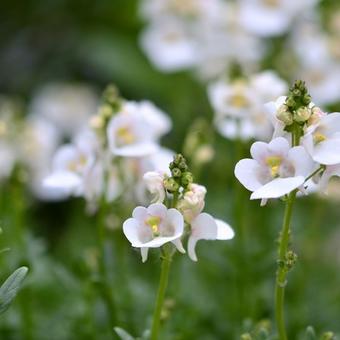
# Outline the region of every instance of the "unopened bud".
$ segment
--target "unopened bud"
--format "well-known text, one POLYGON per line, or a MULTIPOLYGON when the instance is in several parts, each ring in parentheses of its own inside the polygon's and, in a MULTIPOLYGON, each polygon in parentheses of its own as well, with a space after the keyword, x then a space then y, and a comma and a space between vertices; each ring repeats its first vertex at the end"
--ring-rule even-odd
POLYGON ((332 332, 326 332, 322 334, 321 339, 322 340, 334 340, 335 338, 335 334, 332 332))
POLYGON ((181 183, 184 188, 188 187, 192 182, 193 184, 193 176, 191 172, 184 172, 181 179, 181 183))
POLYGON ((94 115, 90 120, 90 127, 96 130, 99 130, 103 128, 104 126, 104 121, 102 117, 98 115, 94 115))
POLYGON ((176 167, 172 169, 171 172, 173 176, 173 177, 177 178, 181 177, 182 173, 180 169, 176 167))
POLYGON ((175 192, 179 190, 179 185, 174 178, 170 177, 164 179, 164 185, 165 189, 169 192, 175 192))
POLYGON ((276 117, 286 125, 290 125, 293 123, 293 119, 292 115, 287 106, 287 105, 284 104, 280 106, 276 114, 276 117))
POLYGON ((294 266, 297 260, 297 255, 291 250, 286 253, 285 264, 286 268, 289 270, 294 266))
POLYGON ((299 123, 303 123, 307 121, 310 118, 311 114, 312 113, 310 108, 306 107, 300 107, 296 112, 294 116, 294 120, 299 123))
POLYGON ((303 97, 302 101, 304 105, 308 106, 311 102, 311 96, 309 94, 305 94, 303 97))
POLYGON ((294 107, 296 104, 295 100, 294 100, 293 96, 289 96, 286 100, 286 105, 289 107, 294 107))
POLYGON ((100 108, 99 110, 99 114, 105 118, 111 118, 111 117, 113 113, 112 107, 111 106, 107 104, 103 104, 100 108))

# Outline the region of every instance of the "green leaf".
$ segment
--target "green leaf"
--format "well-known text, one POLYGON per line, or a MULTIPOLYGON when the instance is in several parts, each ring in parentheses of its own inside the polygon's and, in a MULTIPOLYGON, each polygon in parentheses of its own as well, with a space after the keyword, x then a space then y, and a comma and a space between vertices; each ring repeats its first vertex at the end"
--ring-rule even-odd
POLYGON ((11 274, 3 284, 0 288, 0 314, 1 314, 6 311, 10 304, 17 294, 26 275, 28 271, 28 267, 20 267, 11 274))
POLYGON ((123 329, 119 327, 114 327, 114 329, 117 334, 120 338, 122 340, 134 340, 136 339, 123 329))

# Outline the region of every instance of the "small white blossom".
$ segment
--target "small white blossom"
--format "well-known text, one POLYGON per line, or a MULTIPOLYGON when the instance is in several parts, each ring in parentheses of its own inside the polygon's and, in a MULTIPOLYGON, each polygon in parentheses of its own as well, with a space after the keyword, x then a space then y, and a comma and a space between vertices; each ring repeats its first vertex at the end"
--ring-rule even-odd
POLYGON ((155 198, 151 201, 154 203, 162 203, 164 200, 166 195, 164 185, 163 183, 164 179, 164 175, 160 174, 159 172, 151 171, 144 174, 143 178, 145 185, 148 190, 154 197, 155 198))
POLYGON ((121 110, 115 115, 111 119, 108 125, 107 134, 110 150, 114 155, 128 157, 142 157, 150 155, 158 151, 159 147, 158 142, 159 138, 170 129, 171 123, 169 119, 163 112, 159 110, 152 104, 149 102, 145 101, 140 103, 132 102, 127 102, 123 103, 121 110))
POLYGON ((306 149, 315 161, 321 164, 328 165, 332 165, 340 163, 340 113, 335 112, 327 115, 322 115, 317 122, 308 127, 305 135, 302 140, 302 144, 304 145, 306 149))
POLYGON ((173 242, 180 252, 184 252, 184 250, 180 240, 184 230, 184 224, 183 217, 179 211, 173 208, 168 209, 162 204, 151 204, 148 208, 142 207, 137 207, 133 210, 132 217, 125 221, 123 225, 123 230, 125 235, 133 247, 141 248, 142 261, 146 262, 149 248, 158 248, 168 242, 173 242))
POLYGON ((248 190, 252 191, 250 199, 261 199, 278 198, 283 196, 298 188, 304 184, 305 180, 315 169, 315 165, 311 158, 302 146, 298 146, 291 148, 287 140, 281 137, 273 139, 270 143, 256 142, 251 146, 250 152, 253 159, 245 159, 241 160, 236 164, 235 171, 235 176, 248 190))
POLYGON ((234 232, 228 224, 221 220, 215 219, 210 215, 206 213, 201 213, 191 221, 191 232, 188 241, 188 254, 192 261, 197 261, 197 256, 195 251, 196 243, 200 240, 231 240, 234 236, 234 232))

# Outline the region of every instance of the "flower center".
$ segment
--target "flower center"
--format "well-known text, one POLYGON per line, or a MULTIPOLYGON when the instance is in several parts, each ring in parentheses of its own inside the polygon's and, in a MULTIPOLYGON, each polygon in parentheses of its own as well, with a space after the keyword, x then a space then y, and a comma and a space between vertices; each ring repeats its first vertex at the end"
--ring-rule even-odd
POLYGON ((67 167, 69 171, 74 172, 80 172, 81 170, 85 165, 87 160, 85 156, 84 155, 80 155, 78 159, 74 160, 73 160, 69 162, 67 167))
POLYGON ((247 98, 241 93, 237 93, 233 95, 232 95, 229 100, 228 100, 231 106, 238 108, 246 108, 249 106, 249 102, 247 98))
POLYGON ((282 158, 279 156, 270 156, 266 158, 266 163, 269 167, 270 169, 270 173, 273 178, 275 178, 279 177, 279 174, 280 166, 282 162, 282 158))
POLYGON ((119 127, 121 128, 117 129, 117 135, 119 144, 131 144, 135 141, 135 137, 134 135, 128 127, 119 127))
POLYGON ((271 8, 275 8, 279 7, 280 1, 281 0, 262 0, 262 3, 266 6, 271 8))
POLYGON ((161 222, 161 218, 157 216, 151 216, 147 218, 145 223, 151 228, 153 235, 153 237, 156 237, 160 235, 160 232, 159 227, 161 222))
POLYGON ((326 140, 326 136, 323 134, 319 132, 318 132, 314 134, 313 138, 314 144, 318 144, 326 140))

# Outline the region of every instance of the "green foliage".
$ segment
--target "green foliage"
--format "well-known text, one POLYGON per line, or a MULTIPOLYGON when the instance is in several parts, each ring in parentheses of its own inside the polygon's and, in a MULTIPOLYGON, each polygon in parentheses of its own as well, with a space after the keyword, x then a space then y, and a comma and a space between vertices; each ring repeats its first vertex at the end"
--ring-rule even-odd
POLYGON ((28 271, 28 267, 20 267, 11 274, 2 285, 0 288, 0 314, 4 313, 9 307, 12 302, 16 296, 18 292, 21 287, 23 281, 26 276, 28 271))

